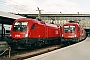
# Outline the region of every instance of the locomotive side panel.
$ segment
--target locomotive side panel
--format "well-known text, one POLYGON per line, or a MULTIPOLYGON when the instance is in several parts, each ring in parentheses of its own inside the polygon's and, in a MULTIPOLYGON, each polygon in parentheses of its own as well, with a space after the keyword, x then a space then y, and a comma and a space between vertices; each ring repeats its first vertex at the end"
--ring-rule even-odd
POLYGON ((48 31, 48 38, 53 38, 55 37, 55 33, 54 28, 47 26, 47 31, 48 29, 47 33, 48 31), (54 34, 54 37, 53 36, 54 34))
POLYGON ((38 33, 37 37, 40 38, 46 38, 46 28, 45 24, 38 24, 38 30, 37 28, 38 32, 38 33))
POLYGON ((48 34, 47 32, 47 34, 49 38, 55 38, 59 37, 60 39, 60 27, 56 25, 50 24, 46 24, 48 34))

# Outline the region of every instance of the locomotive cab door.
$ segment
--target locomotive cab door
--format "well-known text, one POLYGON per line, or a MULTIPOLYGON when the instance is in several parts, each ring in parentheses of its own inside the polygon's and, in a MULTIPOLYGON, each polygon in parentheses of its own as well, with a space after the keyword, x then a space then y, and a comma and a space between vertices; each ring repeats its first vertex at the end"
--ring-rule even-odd
POLYGON ((32 38, 37 38, 38 27, 36 23, 32 24, 32 25, 30 29, 29 37, 32 38))

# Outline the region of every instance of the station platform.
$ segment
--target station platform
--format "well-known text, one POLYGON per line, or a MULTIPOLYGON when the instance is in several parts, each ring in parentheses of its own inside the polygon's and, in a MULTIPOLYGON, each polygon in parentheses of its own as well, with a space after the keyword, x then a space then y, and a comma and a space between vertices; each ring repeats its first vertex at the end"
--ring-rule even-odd
POLYGON ((62 48, 54 51, 43 54, 33 57, 26 59, 23 60, 90 60, 90 37, 87 37, 86 40, 83 41, 72 45, 67 47, 62 48))

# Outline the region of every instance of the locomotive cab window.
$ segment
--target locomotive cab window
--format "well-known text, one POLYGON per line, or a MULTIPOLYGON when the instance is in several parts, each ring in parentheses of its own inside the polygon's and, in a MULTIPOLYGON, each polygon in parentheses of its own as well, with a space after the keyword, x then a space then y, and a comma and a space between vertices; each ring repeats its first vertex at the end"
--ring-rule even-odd
POLYGON ((65 33, 70 32, 71 32, 71 33, 75 31, 75 26, 64 26, 64 32, 67 32, 65 33))
POLYGON ((79 33, 80 32, 80 28, 78 28, 79 33))
POLYGON ((31 27, 31 30, 35 29, 36 25, 37 24, 33 24, 31 27))
POLYGON ((14 25, 13 31, 26 31, 28 22, 15 22, 14 25))

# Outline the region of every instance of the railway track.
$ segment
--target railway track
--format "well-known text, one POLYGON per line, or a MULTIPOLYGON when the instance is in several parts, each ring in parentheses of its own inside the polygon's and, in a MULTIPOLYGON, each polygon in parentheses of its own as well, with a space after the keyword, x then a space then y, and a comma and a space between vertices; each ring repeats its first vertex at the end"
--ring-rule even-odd
POLYGON ((29 49, 31 50, 26 49, 18 50, 11 51, 11 55, 9 59, 7 56, 9 56, 7 54, 3 57, 4 56, 0 57, 5 60, 5 59, 8 60, 6 59, 13 60, 20 60, 32 57, 38 55, 52 51, 57 49, 61 49, 60 48, 68 46, 69 45, 48 45, 50 46, 41 47, 34 49, 29 49))
POLYGON ((47 47, 39 49, 37 49, 29 52, 25 52, 22 54, 13 56, 9 59, 14 60, 22 60, 23 59, 32 57, 38 55, 48 52, 55 50, 60 48, 60 45, 56 45, 47 47))
POLYGON ((38 55, 48 52, 61 48, 61 45, 54 45, 52 46, 47 46, 39 48, 28 50, 27 49, 21 50, 11 51, 11 55, 9 59, 8 57, 8 53, 3 56, 0 57, 1 59, 5 59, 16 60, 22 60, 23 59, 32 57, 38 55))

